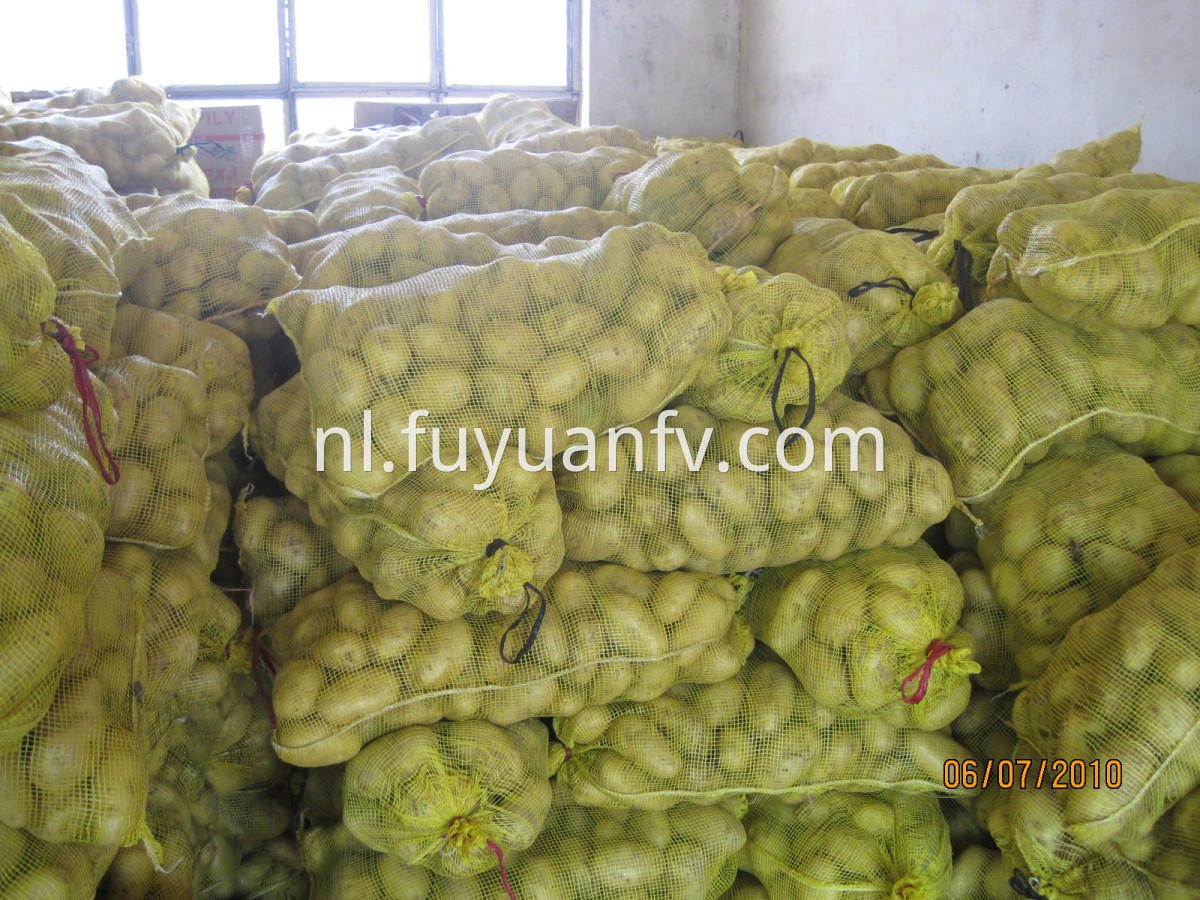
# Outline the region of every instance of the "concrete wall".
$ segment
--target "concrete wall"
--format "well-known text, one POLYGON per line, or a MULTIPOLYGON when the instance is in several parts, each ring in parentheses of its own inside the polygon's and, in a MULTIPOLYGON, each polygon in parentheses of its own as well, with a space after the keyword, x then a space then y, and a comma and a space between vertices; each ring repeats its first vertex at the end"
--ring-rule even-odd
POLYGON ((1143 120, 1143 155, 1137 170, 1200 181, 1200 4, 1186 0, 1017 0, 991 3, 935 0, 830 0, 820 3, 797 0, 742 0, 738 118, 749 142, 770 143, 801 135, 837 143, 887 142, 906 152, 933 152, 956 164, 1015 166, 1045 161, 1059 149, 1075 146, 1143 120))
POLYGON ((730 135, 736 129, 739 25, 740 0, 584 0, 584 122, 595 124, 618 124, 635 129, 647 137, 685 133, 730 135))

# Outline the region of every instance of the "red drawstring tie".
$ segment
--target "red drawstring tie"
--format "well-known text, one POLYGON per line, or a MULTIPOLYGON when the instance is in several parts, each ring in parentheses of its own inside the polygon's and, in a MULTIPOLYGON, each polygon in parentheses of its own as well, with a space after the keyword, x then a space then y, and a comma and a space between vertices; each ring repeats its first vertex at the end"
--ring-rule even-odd
MULTIPOLYGON (((499 846, 489 839, 485 840, 486 845, 497 857, 502 887, 509 900, 517 900, 509 884, 505 864, 504 866, 503 854, 499 846)), ((451 826, 460 821, 464 821, 465 817, 460 816, 451 820, 451 826)), ((449 839, 449 834, 443 834, 442 837, 445 841, 449 839)))
POLYGON ((101 407, 90 380, 87 366, 99 359, 98 351, 85 343, 82 350, 66 324, 53 316, 49 321, 56 327, 47 334, 61 345, 71 362, 76 389, 83 403, 83 420, 85 436, 89 448, 100 469, 101 474, 107 484, 114 485, 119 481, 120 475, 119 467, 104 439, 101 407))
POLYGON ((257 692, 264 703, 270 726, 274 731, 277 727, 277 722, 271 701, 266 692, 263 685, 260 672, 260 665, 265 665, 271 674, 275 675, 276 671, 269 653, 261 646, 259 626, 255 625, 251 630, 251 671, 257 692))
POLYGON ((923 700, 926 694, 933 667, 937 660, 956 648, 956 646, 935 638, 926 649, 926 658, 919 668, 901 682, 901 695, 905 703, 915 704, 923 700), (905 688, 912 681, 919 678, 919 682, 917 688, 911 696, 905 694, 905 688))

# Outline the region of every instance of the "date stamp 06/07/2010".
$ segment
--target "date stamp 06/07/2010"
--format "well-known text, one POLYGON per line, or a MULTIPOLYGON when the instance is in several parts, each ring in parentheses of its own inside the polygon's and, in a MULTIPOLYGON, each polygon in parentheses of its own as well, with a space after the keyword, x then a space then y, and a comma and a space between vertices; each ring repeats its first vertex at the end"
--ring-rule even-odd
POLYGON ((1054 788, 1093 789, 1119 789, 1122 781, 1122 765, 1120 760, 1056 759, 1052 760, 1010 759, 978 761, 949 759, 944 764, 944 789, 986 789, 991 783, 1003 789, 1040 789, 1044 784, 1054 788))

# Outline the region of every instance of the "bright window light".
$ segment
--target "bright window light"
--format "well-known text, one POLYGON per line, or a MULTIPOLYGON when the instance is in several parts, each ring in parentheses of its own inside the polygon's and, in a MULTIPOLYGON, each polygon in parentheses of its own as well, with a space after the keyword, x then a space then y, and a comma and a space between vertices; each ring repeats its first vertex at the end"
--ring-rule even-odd
POLYGON ((107 87, 128 73, 125 51, 125 29, 120 4, 93 0, 46 0, 37 3, 7 2, 0 15, 4 36, 4 46, 0 56, 0 85, 11 91, 56 90, 85 87, 107 87))
POLYGON ((390 0, 386 3, 370 0, 294 0, 297 78, 301 81, 427 82, 430 77, 428 0, 390 0))
POLYGON ((444 0, 445 39, 444 44, 447 83, 455 85, 478 85, 565 86, 567 81, 567 0, 516 0, 512 3, 493 0, 444 0))
MULTIPOLYGON (((280 82, 278 43, 278 8, 275 0, 206 0, 200 5, 168 0, 138 0, 142 71, 147 79, 158 84, 275 84, 280 82)), ((96 6, 118 6, 110 1, 96 6)))

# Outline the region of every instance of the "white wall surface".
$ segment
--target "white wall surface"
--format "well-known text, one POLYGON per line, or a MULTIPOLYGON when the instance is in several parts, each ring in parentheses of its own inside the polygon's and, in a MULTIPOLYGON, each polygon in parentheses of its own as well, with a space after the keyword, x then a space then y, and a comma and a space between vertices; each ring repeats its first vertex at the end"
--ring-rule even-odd
POLYGON ((1058 150, 1079 145, 1142 120, 1143 154, 1136 170, 1200 181, 1200 4, 1194 0, 1006 0, 1002 2, 931 0, 742 0, 738 114, 748 142, 771 143, 798 136, 846 144, 884 142, 907 152, 932 152, 955 164, 1005 167, 1045 162, 1058 150))
POLYGON ((648 138, 681 133, 729 135, 736 129, 739 25, 740 0, 584 0, 584 121, 593 124, 615 124, 633 128, 648 138))

